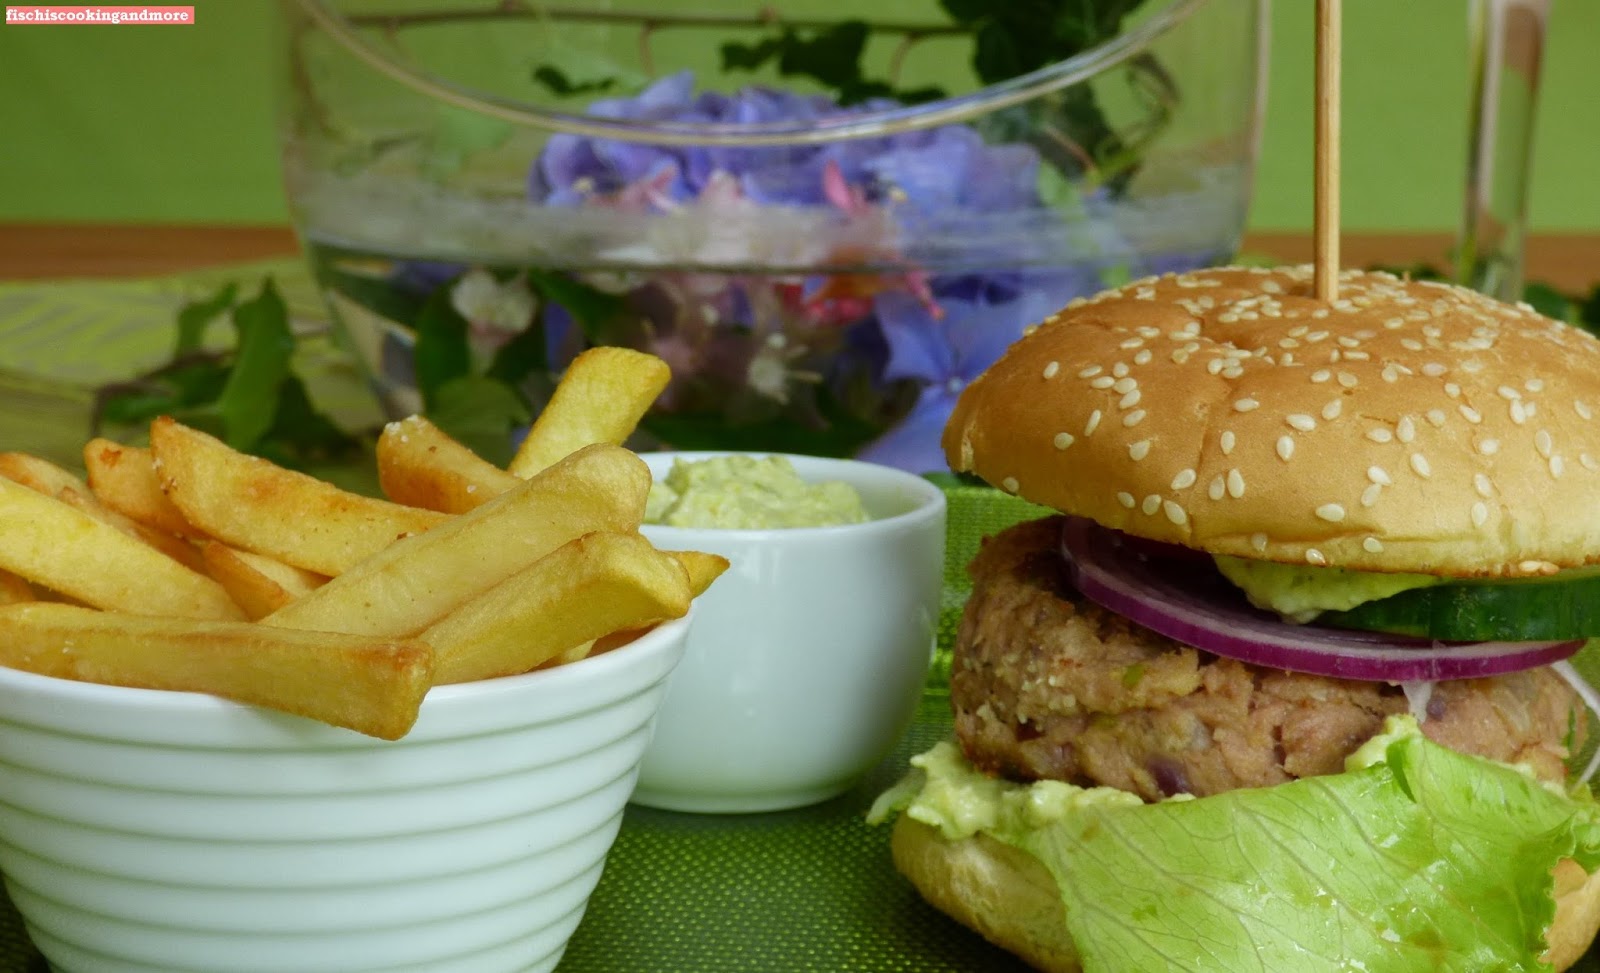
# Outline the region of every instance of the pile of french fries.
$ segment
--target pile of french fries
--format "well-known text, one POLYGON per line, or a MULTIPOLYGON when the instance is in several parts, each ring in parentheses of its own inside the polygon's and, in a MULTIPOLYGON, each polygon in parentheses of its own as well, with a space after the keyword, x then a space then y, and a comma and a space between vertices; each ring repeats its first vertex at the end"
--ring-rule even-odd
POLYGON ((152 422, 148 449, 95 439, 83 450, 87 479, 26 453, 0 453, 0 664, 45 675, 123 686, 204 692, 304 716, 385 739, 398 739, 410 729, 430 686, 492 678, 574 661, 616 647, 657 623, 681 616, 728 564, 713 554, 659 551, 638 534, 652 477, 643 462, 621 446, 668 380, 667 366, 651 355, 600 347, 575 360, 506 471, 486 462, 419 416, 389 424, 378 442, 379 481, 388 500, 365 497, 235 450, 204 433, 165 417, 152 422))

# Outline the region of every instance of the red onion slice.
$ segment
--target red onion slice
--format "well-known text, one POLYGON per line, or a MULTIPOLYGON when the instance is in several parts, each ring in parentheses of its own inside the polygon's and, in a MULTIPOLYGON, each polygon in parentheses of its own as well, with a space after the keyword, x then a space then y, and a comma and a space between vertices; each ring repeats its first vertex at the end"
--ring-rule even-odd
POLYGON ((1246 603, 1241 593, 1215 571, 1188 558, 1165 559, 1148 541, 1132 542, 1124 535, 1082 518, 1068 518, 1062 534, 1062 550, 1077 588, 1092 601, 1162 635, 1203 651, 1261 666, 1339 678, 1393 683, 1485 677, 1524 670, 1568 659, 1582 647, 1583 641, 1444 643, 1385 634, 1289 624, 1246 603))

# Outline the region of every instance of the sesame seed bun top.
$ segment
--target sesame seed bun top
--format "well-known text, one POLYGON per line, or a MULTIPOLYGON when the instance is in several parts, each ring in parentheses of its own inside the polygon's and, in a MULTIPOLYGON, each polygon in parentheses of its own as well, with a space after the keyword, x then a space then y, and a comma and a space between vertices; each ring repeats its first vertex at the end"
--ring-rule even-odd
POLYGON ((1284 562, 1457 576, 1517 576, 1600 561, 1600 340, 1578 329, 1454 286, 1349 270, 1340 275, 1340 299, 1330 306, 1313 298, 1311 269, 1226 268, 1143 280, 1074 303, 1036 327, 964 391, 943 434, 949 465, 1032 501, 1127 532, 1209 551, 1284 562))

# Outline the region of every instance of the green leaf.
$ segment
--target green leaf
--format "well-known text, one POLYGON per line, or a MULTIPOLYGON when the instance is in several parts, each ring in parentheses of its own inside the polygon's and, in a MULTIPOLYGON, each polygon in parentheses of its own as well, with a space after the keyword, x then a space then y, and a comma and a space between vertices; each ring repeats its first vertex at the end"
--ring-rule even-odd
POLYGON ((1576 303, 1565 294, 1550 285, 1539 282, 1530 282, 1524 288, 1523 300, 1534 307, 1539 313, 1556 320, 1573 323, 1579 320, 1579 309, 1576 303))
POLYGON ((261 453, 268 456, 267 446, 278 454, 280 464, 299 468, 308 462, 326 460, 348 455, 360 445, 359 439, 347 433, 314 407, 302 379, 290 374, 280 386, 279 405, 271 427, 263 438, 261 453))
POLYGON ((802 38, 792 31, 785 31, 779 59, 779 71, 785 75, 800 75, 814 78, 832 87, 843 88, 862 79, 861 60, 869 33, 869 27, 862 21, 853 20, 838 23, 807 38, 802 38))
POLYGON ((185 304, 178 312, 176 341, 174 355, 178 357, 200 350, 203 345, 205 333, 210 323, 233 306, 237 292, 237 283, 228 282, 210 298, 185 304))
POLYGON ((600 93, 613 89, 620 80, 612 76, 584 82, 574 82, 559 68, 549 65, 540 65, 534 69, 532 76, 534 80, 558 96, 565 97, 600 93))
POLYGON ((720 52, 723 70, 742 70, 755 71, 779 55, 785 45, 781 37, 766 37, 753 46, 732 41, 721 45, 720 52))
POLYGON ((529 422, 532 417, 527 405, 513 389, 503 383, 480 376, 464 375, 441 385, 434 392, 434 403, 427 412, 430 421, 485 459, 502 466, 512 457, 511 433, 514 429, 529 422))
POLYGON ((514 336, 498 349, 485 372, 485 376, 515 387, 529 376, 547 370, 546 335, 541 323, 535 323, 514 336))
POLYGON ((414 369, 418 389, 428 410, 432 412, 440 388, 447 383, 470 374, 471 354, 469 339, 469 324, 451 303, 451 287, 441 287, 432 294, 417 317, 415 328, 414 369))
POLYGON ((429 140, 423 166, 430 176, 441 179, 460 169, 472 155, 499 147, 510 137, 514 129, 511 123, 495 117, 441 103, 436 108, 435 124, 429 140))
POLYGON ((1329 973, 1353 969, 1461 973, 1489 970, 1534 970, 1553 911, 1551 867, 1568 856, 1591 871, 1600 860, 1600 815, 1593 802, 1557 795, 1513 768, 1445 749, 1423 738, 1414 722, 1402 717, 1362 753, 1374 761, 1337 774, 1185 801, 1129 806, 1084 801, 1049 822, 1030 818, 1030 803, 1004 796, 987 832, 1038 857, 1060 885, 1068 929, 1089 972, 1170 969, 1201 973, 1256 969, 1287 973, 1329 973))
POLYGON ((227 381, 216 400, 217 410, 223 422, 226 441, 236 449, 249 451, 271 426, 278 404, 279 387, 289 372, 294 340, 289 327, 287 309, 270 276, 264 280, 258 297, 237 306, 233 312, 237 344, 227 381))
POLYGON ((609 326, 625 315, 627 308, 626 302, 622 297, 596 289, 568 274, 556 271, 529 270, 528 275, 529 284, 543 301, 559 304, 572 316, 585 336, 592 343, 605 344, 609 326))

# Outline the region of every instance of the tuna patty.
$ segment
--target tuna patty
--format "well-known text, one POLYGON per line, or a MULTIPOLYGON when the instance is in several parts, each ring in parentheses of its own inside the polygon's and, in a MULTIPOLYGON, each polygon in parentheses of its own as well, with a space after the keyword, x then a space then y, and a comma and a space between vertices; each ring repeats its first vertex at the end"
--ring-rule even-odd
MULTIPOLYGON (((988 541, 969 569, 974 585, 955 644, 951 691, 957 734, 968 759, 986 772, 1024 781, 1047 778, 1124 789, 1149 800, 1182 792, 1200 796, 1342 771, 1344 758, 1377 732, 1385 717, 1409 708, 1400 687, 1274 670, 1213 656, 1152 632, 1090 602, 1073 589, 1056 548, 1062 518, 1051 517, 1017 526, 988 541)), ((1511 763, 1524 762, 1546 780, 1564 780, 1569 735, 1581 736, 1585 713, 1574 691, 1547 667, 1497 677, 1441 682, 1432 691, 1422 728, 1427 737, 1452 749, 1511 763)))

